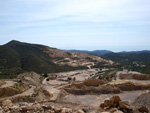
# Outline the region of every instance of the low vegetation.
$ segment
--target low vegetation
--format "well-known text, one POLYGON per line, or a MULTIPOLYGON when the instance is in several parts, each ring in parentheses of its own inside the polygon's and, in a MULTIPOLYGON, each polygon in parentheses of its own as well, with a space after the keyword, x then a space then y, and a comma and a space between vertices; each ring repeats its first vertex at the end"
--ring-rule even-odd
POLYGON ((119 63, 120 64, 115 67, 121 68, 120 67, 130 70, 136 71, 147 74, 150 74, 150 53, 148 52, 145 52, 141 53, 111 53, 103 55, 100 57, 114 61, 119 63))

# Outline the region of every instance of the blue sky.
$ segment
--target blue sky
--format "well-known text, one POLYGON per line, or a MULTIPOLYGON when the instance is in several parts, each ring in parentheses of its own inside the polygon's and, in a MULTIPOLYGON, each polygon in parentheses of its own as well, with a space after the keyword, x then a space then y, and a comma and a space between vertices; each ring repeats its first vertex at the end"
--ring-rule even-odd
POLYGON ((69 49, 92 50, 102 50, 123 51, 146 50, 150 50, 150 0, 0 0, 0 45, 4 44, 11 40, 17 40, 25 42, 42 44, 62 49, 69 49))

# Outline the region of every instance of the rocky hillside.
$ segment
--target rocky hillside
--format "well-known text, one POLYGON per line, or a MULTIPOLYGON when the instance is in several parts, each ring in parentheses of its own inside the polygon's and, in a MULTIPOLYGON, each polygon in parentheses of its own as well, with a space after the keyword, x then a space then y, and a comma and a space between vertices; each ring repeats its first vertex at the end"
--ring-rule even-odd
POLYGON ((2 46, 0 46, 0 74, 3 75, 11 75, 18 74, 25 71, 34 71, 38 73, 42 73, 55 72, 67 71, 81 69, 90 68, 90 67, 99 63, 101 63, 104 65, 112 65, 113 63, 112 61, 103 59, 99 57, 92 55, 91 55, 84 53, 75 53, 69 52, 46 46, 34 44, 24 43, 18 41, 14 41, 14 40, 2 46))

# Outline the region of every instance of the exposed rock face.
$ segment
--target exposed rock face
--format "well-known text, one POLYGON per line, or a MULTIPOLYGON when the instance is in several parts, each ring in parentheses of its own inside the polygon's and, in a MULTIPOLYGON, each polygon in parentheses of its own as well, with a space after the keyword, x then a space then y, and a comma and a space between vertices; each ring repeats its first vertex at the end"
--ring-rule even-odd
POLYGON ((140 90, 149 90, 150 88, 150 84, 142 85, 144 84, 140 85, 142 84, 136 84, 132 82, 125 82, 127 83, 118 84, 114 85, 117 87, 121 90, 123 91, 127 91, 140 90))
POLYGON ((104 101, 104 103, 102 103, 101 102, 100 107, 104 108, 105 107, 111 107, 115 106, 115 108, 120 101, 121 101, 119 96, 115 96, 111 97, 111 98, 104 101))
POLYGON ((97 87, 106 83, 104 80, 94 79, 88 79, 90 80, 86 80, 83 82, 75 83, 71 84, 71 88, 72 87, 79 89, 80 89, 84 86, 88 86, 89 87, 90 86, 97 87))
POLYGON ((145 107, 143 106, 138 109, 138 110, 143 113, 148 113, 150 111, 145 107))
POLYGON ((0 81, 0 87, 5 84, 5 82, 1 80, 0 81))
POLYGON ((52 97, 53 95, 54 94, 50 94, 47 90, 43 90, 44 95, 48 97, 52 97))
POLYGON ((87 86, 91 86, 98 87, 98 86, 106 83, 104 80, 94 79, 88 79, 90 80, 85 80, 83 83, 83 85, 87 86))
POLYGON ((119 104, 120 109, 132 110, 132 109, 127 102, 123 101, 120 101, 119 104))
POLYGON ((6 97, 18 94, 20 91, 14 88, 10 87, 6 87, 4 88, 0 88, 0 97, 6 97))
POLYGON ((127 102, 121 101, 120 97, 118 96, 115 96, 111 97, 111 98, 104 101, 104 103, 101 103, 100 106, 101 107, 104 109, 108 108, 106 109, 115 108, 119 108, 119 110, 122 110, 120 111, 116 110, 118 111, 114 110, 115 113, 115 111, 119 113, 121 113, 121 111, 125 112, 123 113, 128 113, 132 112, 132 108, 129 106, 127 102))
POLYGON ((147 111, 150 111, 150 92, 142 94, 136 98, 132 104, 137 107, 135 108, 138 109, 142 111, 145 109, 148 109, 146 110, 145 111, 149 110, 147 111))
POLYGON ((41 80, 40 79, 41 76, 38 74, 34 72, 25 72, 27 73, 23 73, 19 75, 18 74, 18 79, 23 80, 26 84, 26 82, 31 85, 35 85, 38 86, 39 85, 41 80))
POLYGON ((17 83, 13 86, 16 90, 17 89, 21 92, 23 92, 30 88, 30 86, 26 84, 22 83, 17 83))
POLYGON ((74 53, 65 51, 52 48, 47 47, 47 50, 45 51, 44 52, 48 54, 52 59, 53 57, 53 62, 60 65, 68 65, 76 67, 77 66, 87 66, 87 67, 89 66, 90 67, 94 65, 98 65, 100 63, 105 66, 108 65, 114 65, 114 62, 110 60, 106 60, 100 57, 92 55, 85 53, 74 53))
POLYGON ((150 75, 146 74, 136 74, 132 75, 133 77, 133 79, 138 80, 150 80, 150 75))
POLYGON ((119 96, 114 96, 109 99, 113 101, 113 103, 119 103, 121 100, 119 96))
POLYGON ((4 100, 2 103, 3 106, 9 106, 13 105, 12 101, 10 100, 4 100))
POLYGON ((121 89, 121 90, 125 91, 129 91, 134 90, 134 83, 130 82, 126 82, 128 83, 120 84, 115 85, 121 89))
POLYGON ((8 87, 0 88, 0 97, 7 97, 15 95, 23 92, 30 88, 30 86, 26 84, 22 83, 16 83, 15 85, 8 87))
POLYGON ((69 93, 71 93, 77 95, 93 94, 108 94, 112 93, 114 94, 121 93, 121 91, 118 87, 111 85, 105 85, 106 82, 102 80, 94 79, 89 79, 91 80, 87 80, 83 82, 78 83, 74 83, 70 86, 65 88, 64 90, 69 93))

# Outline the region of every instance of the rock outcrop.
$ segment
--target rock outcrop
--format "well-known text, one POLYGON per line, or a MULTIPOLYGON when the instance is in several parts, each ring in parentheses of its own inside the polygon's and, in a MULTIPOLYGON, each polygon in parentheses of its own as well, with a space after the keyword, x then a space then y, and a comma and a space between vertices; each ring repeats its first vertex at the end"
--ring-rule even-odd
POLYGON ((0 81, 0 87, 5 84, 5 82, 1 80, 0 81))
POLYGON ((126 113, 132 113, 132 109, 127 102, 121 101, 120 97, 118 96, 115 96, 111 97, 111 98, 104 101, 104 103, 101 103, 100 106, 101 107, 105 110, 107 110, 113 108, 117 108, 118 110, 122 110, 120 111, 115 111, 118 112, 124 111, 122 112, 126 113))
POLYGON ((4 100, 2 103, 2 106, 12 106, 13 105, 12 101, 7 99, 8 100, 4 100))
POLYGON ((142 106, 138 108, 139 111, 143 113, 148 113, 149 111, 146 107, 142 106))

